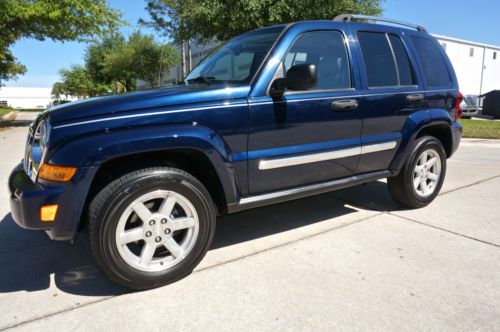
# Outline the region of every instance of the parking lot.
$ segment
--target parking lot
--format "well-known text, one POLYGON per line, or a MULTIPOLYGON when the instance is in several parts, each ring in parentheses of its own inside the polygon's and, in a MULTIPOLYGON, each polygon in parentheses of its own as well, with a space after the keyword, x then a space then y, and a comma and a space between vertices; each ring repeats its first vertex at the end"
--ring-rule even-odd
POLYGON ((106 329, 141 330, 313 330, 479 330, 500 331, 500 141, 470 139, 464 140, 459 150, 449 162, 447 177, 441 194, 431 206, 418 210, 403 210, 391 200, 383 181, 220 218, 213 248, 191 276, 175 284, 151 291, 132 293, 113 285, 98 271, 89 255, 84 234, 79 234, 74 244, 50 241, 44 233, 22 230, 13 222, 9 212, 7 181, 10 171, 22 157, 27 127, 23 124, 15 127, 0 127, 0 282, 0 330, 12 328, 37 331, 106 329))

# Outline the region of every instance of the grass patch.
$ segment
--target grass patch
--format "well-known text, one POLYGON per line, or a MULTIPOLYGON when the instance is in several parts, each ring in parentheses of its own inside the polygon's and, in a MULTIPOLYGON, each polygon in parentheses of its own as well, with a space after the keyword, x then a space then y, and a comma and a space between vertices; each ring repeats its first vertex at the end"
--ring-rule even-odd
POLYGON ((11 112, 13 110, 10 108, 0 108, 0 117, 1 117, 11 112))
POLYGON ((463 137, 468 138, 477 138, 496 139, 500 139, 500 121, 480 120, 463 119, 459 121, 463 124, 463 137))

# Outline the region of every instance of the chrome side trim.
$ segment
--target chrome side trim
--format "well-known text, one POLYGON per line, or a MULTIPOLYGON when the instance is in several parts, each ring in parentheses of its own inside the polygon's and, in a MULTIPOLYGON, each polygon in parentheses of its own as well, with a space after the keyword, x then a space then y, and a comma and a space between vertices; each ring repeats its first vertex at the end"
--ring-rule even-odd
POLYGON ((349 157, 356 156, 361 153, 361 147, 355 147, 341 150, 310 154, 307 155, 290 157, 278 159, 262 160, 259 163, 259 170, 266 170, 299 165, 318 162, 349 157))
POLYGON ((384 178, 392 174, 390 171, 380 171, 372 173, 357 175, 351 177, 339 179, 322 183, 284 190, 260 195, 247 197, 240 199, 239 206, 243 208, 247 205, 252 205, 259 202, 270 201, 289 196, 295 196, 308 193, 309 192, 315 193, 316 192, 326 191, 331 188, 332 189, 347 186, 353 183, 361 183, 366 180, 367 181, 384 178))
POLYGON ((397 142, 395 141, 391 141, 389 142, 388 142, 373 144, 362 146, 361 150, 361 154, 367 154, 371 153, 384 151, 393 149, 397 146, 397 142))
POLYGON ((365 154, 390 150, 394 149, 397 145, 397 141, 391 141, 389 142, 379 143, 345 149, 311 154, 290 157, 275 159, 261 160, 258 166, 259 170, 267 170, 300 165, 349 157, 365 154))

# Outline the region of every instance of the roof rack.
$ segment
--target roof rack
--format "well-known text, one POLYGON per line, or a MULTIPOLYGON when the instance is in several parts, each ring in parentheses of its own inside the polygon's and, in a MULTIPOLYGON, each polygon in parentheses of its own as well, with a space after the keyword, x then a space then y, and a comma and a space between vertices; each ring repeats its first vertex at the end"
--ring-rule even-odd
POLYGON ((335 21, 351 22, 355 20, 362 20, 377 21, 390 23, 404 26, 414 28, 419 31, 427 33, 427 30, 423 27, 419 25, 414 24, 396 20, 385 18, 380 17, 363 15, 351 14, 343 14, 335 17, 334 20, 335 21))

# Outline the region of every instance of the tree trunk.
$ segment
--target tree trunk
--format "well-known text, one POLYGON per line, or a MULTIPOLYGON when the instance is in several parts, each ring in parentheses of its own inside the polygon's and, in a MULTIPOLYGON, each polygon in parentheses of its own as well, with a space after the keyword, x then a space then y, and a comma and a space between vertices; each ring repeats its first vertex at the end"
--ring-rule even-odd
POLYGON ((191 72, 192 68, 192 56, 191 43, 190 38, 187 43, 188 49, 188 71, 191 72))
POLYGON ((186 54, 185 45, 184 41, 181 41, 181 75, 182 73, 181 81, 183 80, 186 75, 186 54))

